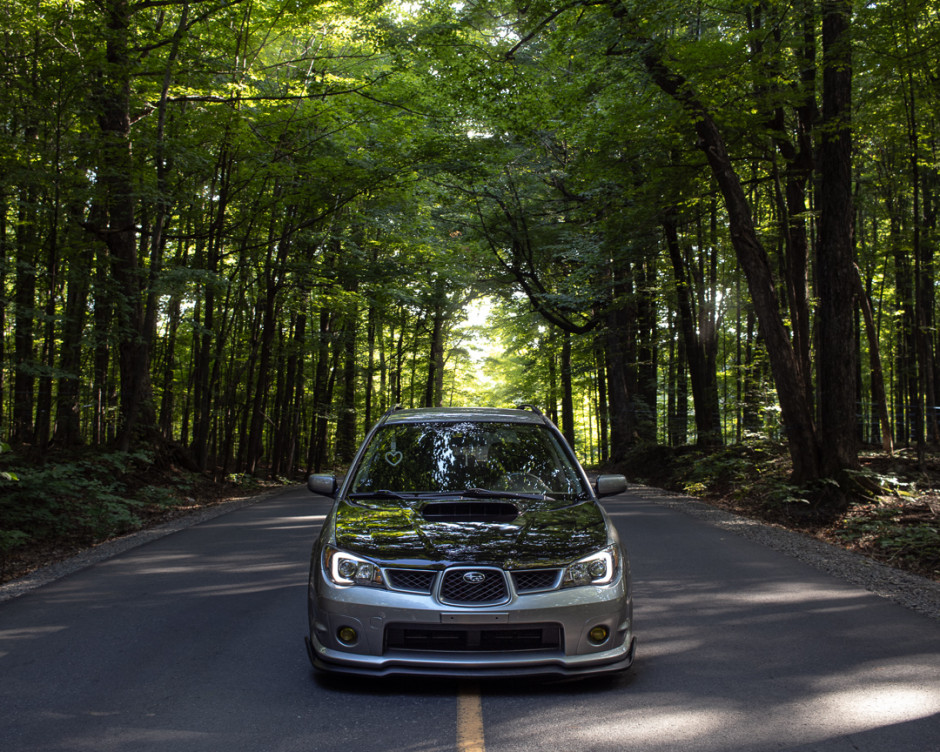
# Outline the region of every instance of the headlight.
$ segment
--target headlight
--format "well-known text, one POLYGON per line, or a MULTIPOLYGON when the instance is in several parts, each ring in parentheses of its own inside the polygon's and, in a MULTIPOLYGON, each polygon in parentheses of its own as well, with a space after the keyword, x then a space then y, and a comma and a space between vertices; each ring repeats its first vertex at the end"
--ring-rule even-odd
POLYGON ((325 546, 323 556, 323 570, 332 582, 339 585, 361 585, 375 587, 385 587, 384 579, 378 566, 368 560, 334 548, 330 546, 325 546))
POLYGON ((565 570, 562 581, 562 587, 573 587, 587 585, 605 585, 613 581, 619 567, 619 553, 616 546, 611 546, 603 550, 579 560, 568 566, 565 570))

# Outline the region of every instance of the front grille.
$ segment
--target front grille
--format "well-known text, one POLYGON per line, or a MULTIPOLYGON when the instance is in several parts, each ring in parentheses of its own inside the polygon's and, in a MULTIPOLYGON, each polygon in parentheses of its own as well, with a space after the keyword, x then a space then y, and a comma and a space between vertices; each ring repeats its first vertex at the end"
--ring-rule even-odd
POLYGON ((423 651, 486 652, 509 652, 547 650, 561 650, 563 642, 561 626, 554 624, 543 624, 521 625, 513 627, 496 626, 468 627, 456 625, 421 625, 389 624, 385 630, 386 649, 423 651))
POLYGON ((561 569, 542 569, 540 570, 522 570, 513 572, 512 575, 517 593, 524 593, 556 589, 561 569))
POLYGON ((391 589, 420 593, 430 594, 436 576, 436 572, 429 570, 392 569, 383 570, 391 589))
POLYGON ((506 581, 502 570, 489 568, 453 568, 445 571, 440 594, 441 600, 446 603, 457 604, 475 604, 479 605, 500 603, 508 600, 509 595, 506 581))

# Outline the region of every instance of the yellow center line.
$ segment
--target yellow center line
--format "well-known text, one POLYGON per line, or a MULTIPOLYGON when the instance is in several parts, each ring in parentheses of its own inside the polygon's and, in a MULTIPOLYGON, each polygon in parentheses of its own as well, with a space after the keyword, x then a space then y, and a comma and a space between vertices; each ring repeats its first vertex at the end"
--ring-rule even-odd
POLYGON ((461 683, 458 689, 457 702, 457 744, 458 752, 485 752, 481 699, 478 684, 474 683, 461 683))

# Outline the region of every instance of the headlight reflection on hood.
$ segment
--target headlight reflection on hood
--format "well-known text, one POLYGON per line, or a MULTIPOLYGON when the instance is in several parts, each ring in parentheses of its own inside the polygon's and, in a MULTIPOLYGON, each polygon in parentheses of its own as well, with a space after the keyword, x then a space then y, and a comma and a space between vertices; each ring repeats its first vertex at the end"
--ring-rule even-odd
POLYGON ((355 585, 361 585, 375 587, 386 587, 379 567, 365 559, 337 549, 330 546, 325 546, 323 556, 323 569, 333 583, 346 586, 355 585))
POLYGON ((619 567, 619 553, 616 546, 609 546, 603 550, 581 559, 568 566, 565 570, 562 581, 562 587, 572 587, 588 585, 605 585, 613 581, 619 567))

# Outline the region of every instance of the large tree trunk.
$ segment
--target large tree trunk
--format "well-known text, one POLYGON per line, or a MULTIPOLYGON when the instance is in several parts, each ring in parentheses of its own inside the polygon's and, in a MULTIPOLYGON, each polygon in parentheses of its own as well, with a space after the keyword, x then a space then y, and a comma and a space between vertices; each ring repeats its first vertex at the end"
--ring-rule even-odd
POLYGON ((822 476, 837 477, 842 470, 857 466, 856 372, 857 358, 854 314, 857 285, 857 271, 854 265, 852 188, 851 183, 851 48, 849 36, 851 0, 830 0, 823 3, 823 45, 824 49, 823 94, 824 119, 819 150, 820 189, 820 225, 817 255, 818 329, 819 435, 822 476))
POLYGON ((131 147, 130 83, 131 79, 131 61, 129 55, 129 39, 132 10, 128 0, 110 0, 106 5, 106 64, 97 101, 99 126, 102 138, 100 167, 98 176, 107 208, 108 224, 103 233, 110 252, 111 268, 117 299, 116 311, 120 328, 119 363, 121 386, 117 447, 126 452, 137 440, 154 438, 156 431, 149 369, 151 344, 146 326, 144 304, 144 273, 138 262, 136 241, 137 235, 131 147))

